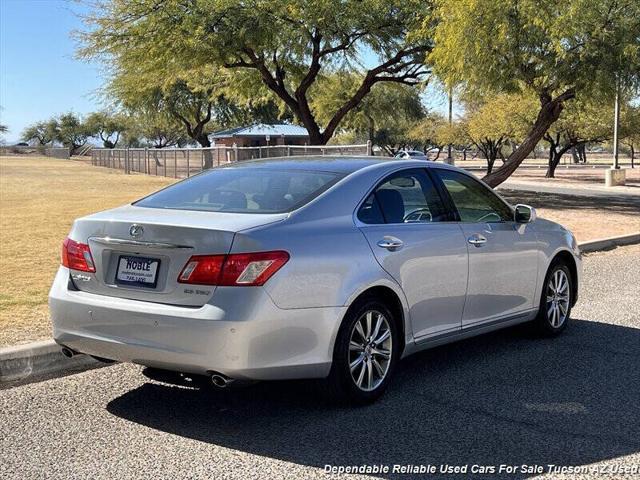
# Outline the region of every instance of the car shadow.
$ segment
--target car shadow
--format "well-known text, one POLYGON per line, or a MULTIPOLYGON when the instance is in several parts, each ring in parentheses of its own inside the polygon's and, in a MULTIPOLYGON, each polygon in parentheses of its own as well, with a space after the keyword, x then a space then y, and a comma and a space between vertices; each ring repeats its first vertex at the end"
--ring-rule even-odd
MULTIPOLYGON (((243 388, 210 393, 163 383, 149 382, 109 402, 107 409, 114 415, 161 431, 262 456, 315 467, 372 464, 534 465, 584 465, 640 451, 640 329, 574 319, 568 330, 558 338, 538 339, 517 327, 425 351, 403 360, 388 391, 376 404, 357 408, 341 407, 322 401, 315 382, 266 382, 243 388)), ((521 472, 508 477, 529 476, 521 472)))
POLYGON ((627 196, 623 196, 612 194, 609 196, 582 196, 566 194, 543 192, 537 192, 503 189, 499 193, 508 201, 513 204, 524 203, 532 206, 535 208, 542 208, 550 210, 574 210, 595 209, 602 210, 613 213, 626 214, 636 214, 640 206, 640 197, 627 196))

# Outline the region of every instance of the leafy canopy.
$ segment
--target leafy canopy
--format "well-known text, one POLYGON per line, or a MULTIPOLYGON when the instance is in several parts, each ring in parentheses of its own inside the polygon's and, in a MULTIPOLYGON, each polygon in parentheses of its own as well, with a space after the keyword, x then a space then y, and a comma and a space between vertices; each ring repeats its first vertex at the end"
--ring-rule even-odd
POLYGON ((347 113, 356 108, 377 82, 419 83, 429 71, 424 64, 424 57, 432 43, 411 34, 429 19, 431 4, 422 0, 373 0, 351 1, 309 0, 252 0, 241 2, 226 0, 112 0, 99 3, 94 15, 87 18, 89 30, 80 36, 84 46, 79 55, 89 58, 99 57, 111 65, 129 72, 135 64, 137 70, 165 78, 171 83, 177 78, 185 80, 185 72, 214 72, 207 79, 228 78, 224 69, 234 71, 230 82, 226 83, 227 94, 246 96, 276 96, 309 131, 312 143, 327 143, 347 113), (320 125, 312 105, 312 87, 323 75, 339 71, 360 73, 362 80, 351 96, 335 108, 328 120, 320 125), (368 62, 362 61, 366 50, 368 62))
MULTIPOLYGON (((353 134, 352 139, 359 142, 368 140, 390 151, 392 145, 396 145, 405 141, 407 131, 413 123, 424 116, 424 109, 420 96, 420 90, 403 84, 386 82, 375 84, 362 102, 345 116, 340 128, 341 133, 349 132, 353 134)), ((349 98, 358 87, 362 80, 362 75, 345 72, 339 72, 322 78, 314 88, 312 106, 320 122, 329 121, 335 110, 349 98)))
POLYGON ((54 118, 49 120, 37 122, 26 127, 22 134, 22 140, 29 142, 35 142, 39 145, 45 145, 51 143, 56 138, 57 122, 54 118))
POLYGON ((434 38, 435 46, 429 58, 437 74, 450 86, 459 86, 469 92, 482 95, 512 93, 534 94, 540 102, 539 111, 525 138, 499 169, 483 178, 493 188, 508 178, 536 146, 550 126, 559 118, 566 102, 576 97, 585 98, 595 93, 610 94, 618 85, 631 92, 638 89, 640 82, 640 3, 636 0, 477 0, 437 0, 437 26, 425 25, 422 31, 426 38, 434 38))
POLYGON ((544 98, 569 90, 579 91, 612 90, 617 77, 630 87, 638 87, 640 67, 640 3, 635 0, 494 0, 438 0, 438 24, 435 30, 435 47, 430 57, 434 63, 436 72, 450 84, 464 84, 467 88, 493 92, 517 92, 529 90, 544 98))
POLYGON ((537 107, 535 99, 531 95, 513 94, 500 94, 483 99, 476 99, 466 103, 466 112, 464 120, 465 128, 467 134, 473 143, 477 145, 487 140, 497 142, 507 141, 520 142, 526 135, 535 118, 537 107))
POLYGON ((80 147, 84 145, 91 134, 80 117, 72 112, 62 114, 56 121, 56 126, 54 140, 71 149, 72 154, 80 147))
POLYGON ((102 141, 105 148, 115 148, 119 141, 120 137, 129 127, 127 118, 123 114, 119 114, 102 111, 92 113, 87 116, 84 122, 85 127, 90 135, 99 137, 102 141))

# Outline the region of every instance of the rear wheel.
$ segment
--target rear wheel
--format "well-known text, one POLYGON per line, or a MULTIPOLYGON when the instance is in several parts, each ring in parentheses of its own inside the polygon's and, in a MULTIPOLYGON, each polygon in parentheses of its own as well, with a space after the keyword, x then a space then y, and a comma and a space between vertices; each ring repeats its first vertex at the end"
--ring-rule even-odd
POLYGON ((551 265, 546 276, 541 298, 538 315, 535 322, 538 331, 543 334, 549 336, 557 335, 565 329, 570 318, 572 302, 572 284, 573 280, 569 269, 563 262, 556 262, 551 265))
POLYGON ((347 314, 339 331, 334 351, 333 365, 328 379, 330 394, 336 399, 358 404, 370 403, 382 395, 388 384, 399 356, 400 342, 396 320, 386 305, 374 299, 365 299, 352 307, 347 314))

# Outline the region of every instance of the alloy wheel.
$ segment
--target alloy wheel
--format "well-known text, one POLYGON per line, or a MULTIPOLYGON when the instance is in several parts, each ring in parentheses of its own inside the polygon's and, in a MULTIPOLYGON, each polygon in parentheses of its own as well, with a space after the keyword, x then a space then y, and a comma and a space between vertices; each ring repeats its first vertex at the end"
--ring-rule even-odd
POLYGON ((566 321, 570 303, 570 297, 569 280, 567 274, 561 269, 557 269, 551 276, 548 281, 546 302, 547 312, 547 317, 550 324, 553 328, 560 328, 566 321))
POLYGON ((389 322, 385 315, 375 310, 368 310, 360 316, 355 323, 351 332, 349 346, 349 366, 352 378, 356 386, 363 391, 371 391, 377 388, 385 379, 390 367, 392 356, 392 336, 389 322))

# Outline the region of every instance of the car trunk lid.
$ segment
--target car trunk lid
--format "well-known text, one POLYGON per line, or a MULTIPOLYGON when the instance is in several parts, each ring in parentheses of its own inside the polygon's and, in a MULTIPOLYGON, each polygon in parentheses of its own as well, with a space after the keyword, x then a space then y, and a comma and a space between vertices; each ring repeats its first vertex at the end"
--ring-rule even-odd
POLYGON ((244 214, 147 208, 130 205, 82 218, 76 221, 70 235, 72 239, 89 245, 95 266, 95 273, 72 271, 71 275, 75 286, 81 291, 108 296, 177 305, 197 307, 206 304, 215 291, 215 286, 183 284, 178 282, 178 277, 192 255, 228 254, 236 232, 283 220, 288 214, 244 214))

